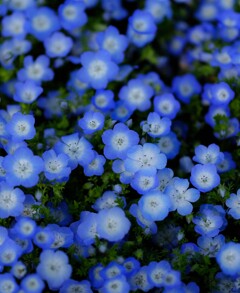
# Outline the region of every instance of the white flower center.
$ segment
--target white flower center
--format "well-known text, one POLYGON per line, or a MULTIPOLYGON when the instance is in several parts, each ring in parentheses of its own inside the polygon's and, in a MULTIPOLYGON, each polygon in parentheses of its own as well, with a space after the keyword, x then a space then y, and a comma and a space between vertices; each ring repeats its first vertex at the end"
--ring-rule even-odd
POLYGON ((89 75, 95 79, 100 79, 106 75, 107 71, 107 67, 105 63, 106 62, 104 62, 100 60, 96 60, 91 62, 88 68, 89 75))

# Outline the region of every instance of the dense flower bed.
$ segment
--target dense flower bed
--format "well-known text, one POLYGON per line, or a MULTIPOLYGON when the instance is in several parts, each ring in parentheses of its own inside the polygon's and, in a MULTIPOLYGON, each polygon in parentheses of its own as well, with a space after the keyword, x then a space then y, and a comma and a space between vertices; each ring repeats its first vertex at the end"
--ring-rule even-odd
POLYGON ((119 293, 136 292, 192 293, 203 292, 240 292, 240 174, 239 170, 240 64, 240 3, 234 0, 65 0, 1 0, 0 5, 1 25, 0 60, 1 98, 0 121, 0 293, 81 292, 119 293))

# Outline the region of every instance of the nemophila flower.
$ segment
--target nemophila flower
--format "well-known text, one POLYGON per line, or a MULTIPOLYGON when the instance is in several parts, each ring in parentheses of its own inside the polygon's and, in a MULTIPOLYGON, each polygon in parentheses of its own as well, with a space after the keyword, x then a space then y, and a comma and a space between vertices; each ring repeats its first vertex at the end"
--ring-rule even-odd
POLYGON ((3 181, 5 181, 6 172, 2 165, 2 164, 4 157, 0 156, 0 182, 3 181))
POLYGON ((134 291, 139 290, 145 292, 147 292, 153 288, 153 284, 150 281, 148 275, 149 274, 148 270, 148 266, 144 266, 140 268, 139 269, 137 272, 135 272, 129 277, 128 282, 129 282, 131 291, 134 291))
POLYGON ((145 6, 144 10, 148 12, 152 15, 155 22, 158 23, 162 22, 165 17, 167 18, 171 18, 172 14, 171 4, 169 0, 162 1, 154 0, 147 0, 145 4, 145 6))
POLYGON ((196 14, 197 20, 198 18, 201 22, 204 21, 212 21, 216 20, 219 12, 219 7, 213 3, 203 2, 198 6, 195 16, 196 14))
POLYGON ((48 227, 37 227, 36 230, 36 232, 33 239, 34 244, 38 247, 44 249, 50 249, 51 246, 54 241, 54 236, 50 228, 48 227))
POLYGON ((103 285, 99 290, 100 293, 125 293, 130 292, 130 287, 125 276, 123 275, 121 275, 114 278, 108 279, 104 281, 103 285))
POLYGON ((105 279, 103 280, 111 279, 121 275, 124 274, 124 267, 122 265, 115 261, 111 261, 106 267, 101 270, 100 275, 101 276, 105 279))
POLYGON ((22 278, 21 285, 21 289, 25 291, 23 292, 30 293, 41 293, 43 290, 45 286, 44 282, 43 281, 38 274, 28 274, 23 280, 22 278))
POLYGON ((87 16, 84 10, 85 10, 85 4, 82 2, 72 0, 68 0, 59 6, 58 11, 60 21, 62 26, 65 30, 70 31, 74 30, 74 29, 82 27, 87 21, 87 16))
POLYGON ((142 212, 137 204, 132 204, 130 207, 129 211, 131 215, 135 217, 138 224, 138 225, 144 229, 144 233, 147 234, 153 234, 157 233, 157 227, 156 223, 152 220, 149 220, 145 218, 142 212))
POLYGON ((106 158, 111 160, 114 159, 118 158, 122 159, 126 158, 127 153, 129 149, 133 146, 138 144, 139 140, 139 136, 138 136, 137 132, 134 131, 129 129, 125 124, 121 123, 117 123, 112 130, 110 129, 103 132, 102 136, 102 140, 105 145, 104 148, 104 154, 106 158))
POLYGON ((21 261, 19 261, 13 265, 11 269, 11 272, 14 277, 18 279, 22 279, 27 273, 27 268, 25 264, 21 261))
POLYGON ((112 207, 114 208, 100 210, 98 214, 98 220, 97 231, 99 235, 99 237, 105 239, 109 241, 114 242, 122 240, 129 231, 131 225, 130 221, 126 218, 124 211, 121 208, 117 207, 112 207))
POLYGON ((124 101, 125 103, 131 111, 138 110, 143 112, 149 109, 151 105, 151 101, 150 100, 153 95, 154 92, 152 87, 143 83, 140 79, 131 79, 126 86, 124 86, 120 89, 119 96, 120 100, 124 101))
POLYGON ((173 270, 172 269, 168 271, 165 276, 164 281, 164 286, 165 288, 169 288, 169 289, 173 288, 173 289, 181 284, 181 273, 179 271, 173 270))
POLYGON ((107 87, 108 82, 114 79, 118 72, 118 67, 111 59, 111 55, 105 50, 100 50, 97 52, 84 52, 81 56, 81 63, 83 67, 79 70, 78 75, 83 82, 88 83, 95 89, 103 89, 107 87))
POLYGON ((68 293, 79 292, 88 293, 92 293, 91 286, 90 282, 88 280, 78 281, 71 279, 67 280, 66 280, 61 287, 59 293, 68 293))
POLYGON ((240 189, 238 189, 237 194, 231 193, 229 198, 226 200, 226 204, 229 209, 228 214, 229 214, 235 219, 240 219, 240 189))
POLYGON ((83 130, 84 134, 92 134, 97 131, 102 129, 104 125, 104 116, 101 112, 97 112, 93 111, 90 110, 90 111, 85 112, 84 117, 78 120, 78 124, 83 130))
POLYGON ((17 283, 12 275, 13 274, 8 273, 4 273, 0 275, 0 292, 7 293, 15 293, 19 292, 19 287, 17 283))
POLYGON ((100 155, 95 151, 93 151, 94 153, 94 157, 92 161, 87 165, 84 166, 84 174, 87 176, 101 176, 104 172, 104 165, 106 162, 106 160, 104 156, 100 155))
POLYGON ((28 217, 18 217, 17 221, 14 225, 12 229, 12 233, 13 233, 18 237, 25 239, 32 239, 36 231, 37 224, 36 223, 34 220, 28 217))
POLYGON ((220 50, 215 50, 213 53, 213 54, 212 61, 211 59, 210 65, 218 67, 225 67, 232 64, 232 55, 231 48, 227 46, 228 47, 224 47, 219 51, 220 50))
POLYGON ((200 197, 200 191, 194 188, 189 188, 188 190, 189 185, 189 181, 187 179, 175 178, 171 181, 171 182, 166 188, 164 192, 165 194, 169 195, 170 198, 172 203, 171 209, 172 211, 177 210, 178 213, 183 216, 189 215, 192 212, 193 208, 191 202, 196 202, 200 197))
POLYGON ((114 100, 114 93, 110 90, 98 90, 92 98, 91 101, 94 106, 99 110, 103 112, 106 112, 114 108, 115 103, 114 100))
POLYGON ((138 10, 135 10, 133 14, 128 20, 129 25, 136 33, 143 34, 155 34, 157 28, 152 15, 148 12, 137 9, 138 10))
POLYGON ((203 192, 207 192, 218 186, 220 183, 220 178, 217 172, 216 166, 214 164, 208 163, 204 165, 198 164, 193 167, 191 171, 191 175, 190 180, 193 186, 197 188, 199 191, 203 192))
POLYGON ((89 269, 89 274, 88 272, 90 283, 91 281, 91 286, 95 289, 99 289, 102 285, 104 281, 100 274, 101 270, 104 268, 102 264, 100 263, 97 264, 93 266, 89 269))
POLYGON ((116 206, 118 206, 118 200, 121 200, 123 204, 123 207, 125 207, 126 203, 125 198, 119 195, 114 191, 105 191, 102 195, 102 196, 98 198, 92 206, 92 207, 95 211, 99 211, 103 209, 107 209, 112 208, 116 206))
POLYGON ((0 265, 6 266, 10 266, 17 262, 22 253, 22 249, 21 248, 16 242, 9 238, 0 246, 0 265))
POLYGON ((224 158, 224 155, 220 150, 219 146, 213 143, 214 144, 211 144, 207 147, 203 145, 199 145, 196 147, 195 148, 195 155, 193 158, 194 161, 201 164, 218 164, 222 162, 224 158))
POLYGON ((40 262, 36 270, 40 277, 48 283, 49 288, 53 290, 57 290, 62 286, 63 282, 70 278, 72 272, 72 268, 69 262, 67 254, 62 251, 57 251, 55 252, 51 250, 45 250, 41 252, 40 258, 40 262))
POLYGON ((234 91, 231 88, 228 84, 224 82, 220 82, 211 86, 211 103, 214 105, 228 105, 233 99, 235 95, 234 91))
POLYGON ((144 132, 147 132, 150 137, 157 138, 165 135, 169 133, 170 131, 171 125, 171 121, 170 119, 165 117, 161 118, 158 113, 154 112, 150 112, 147 118, 147 121, 143 121, 141 122, 141 126, 144 132))
POLYGON ((79 94, 83 94, 89 87, 88 83, 82 82, 80 78, 79 80, 78 74, 79 70, 75 70, 71 72, 70 75, 69 81, 67 83, 67 87, 69 90, 77 92, 79 94))
POLYGON ((27 12, 27 16, 28 14, 30 24, 29 31, 32 35, 40 41, 42 41, 49 36, 54 32, 60 29, 60 26, 59 19, 56 14, 55 11, 50 8, 46 6, 35 8, 29 9, 27 12))
POLYGON ((145 84, 150 85, 154 90, 155 94, 157 94, 163 91, 166 87, 164 83, 159 76, 159 74, 153 71, 151 71, 146 74, 139 74, 138 73, 137 78, 142 80, 145 84))
POLYGON ((23 203, 25 199, 25 196, 23 192, 18 188, 13 188, 11 182, 9 186, 6 182, 2 181, 4 182, 0 182, 0 218, 7 218, 10 216, 19 216, 22 212, 24 208, 23 203))
POLYGON ((186 43, 186 37, 184 36, 174 36, 170 41, 168 46, 169 50, 170 53, 175 56, 179 56, 182 52, 186 43))
POLYGON ((157 262, 153 261, 149 263, 148 268, 148 275, 150 280, 154 287, 160 288, 165 286, 164 282, 167 274, 171 269, 171 267, 170 265, 167 261, 163 260, 159 262, 157 262))
POLYGON ((6 69, 13 69, 13 63, 16 57, 16 56, 13 51, 14 51, 14 45, 12 40, 8 40, 4 42, 0 45, 0 62, 2 66, 6 69))
POLYGON ((85 245, 86 246, 95 243, 96 237, 100 236, 99 235, 97 232, 98 218, 98 214, 93 213, 89 212, 82 212, 80 217, 81 217, 80 223, 77 228, 76 233, 77 237, 77 241, 81 244, 85 245))
POLYGON ((161 153, 159 149, 155 144, 149 143, 145 143, 143 146, 139 145, 132 146, 127 152, 127 156, 124 162, 124 166, 126 170, 126 171, 134 173, 140 170, 147 170, 151 169, 156 170, 165 168, 167 161, 167 159, 165 155, 161 153))
POLYGON ((61 141, 57 142, 54 147, 55 152, 58 154, 64 153, 65 154, 69 157, 69 161, 68 164, 71 169, 75 169, 79 163, 82 167, 90 163, 94 158, 94 154, 93 152, 91 143, 87 141, 84 137, 79 137, 78 133, 74 133, 69 135, 61 137, 61 141))
POLYGON ((133 111, 125 101, 124 101, 121 100, 116 102, 114 109, 111 113, 111 118, 120 122, 126 122, 131 116, 133 112, 133 111))
POLYGON ((214 237, 201 236, 197 239, 197 243, 200 249, 200 253, 204 255, 206 255, 210 257, 216 257, 216 254, 225 243, 225 237, 222 235, 220 234, 214 237))
POLYGON ((179 100, 186 104, 190 103, 191 98, 195 95, 199 94, 201 91, 201 86, 194 75, 190 74, 186 74, 182 76, 178 76, 173 78, 172 87, 173 92, 174 92, 179 100))
POLYGON ((225 129, 221 130, 218 132, 214 132, 214 136, 218 138, 219 139, 225 139, 236 136, 238 134, 239 130, 239 120, 237 118, 233 118, 226 121, 225 129))
POLYGON ((6 239, 8 239, 8 229, 2 226, 0 226, 0 246, 3 244, 6 239))
POLYGON ((159 191, 152 190, 145 193, 140 199, 138 203, 140 211, 141 211, 144 218, 151 221, 160 221, 166 218, 172 206, 170 197, 166 194, 159 191))
POLYGON ((172 169, 168 168, 165 168, 157 171, 158 184, 156 188, 156 190, 158 190, 162 192, 164 192, 164 191, 168 185, 169 184, 170 184, 172 179, 173 179, 174 174, 172 169))
POLYGON ((30 8, 34 7, 36 4, 34 0, 12 0, 8 1, 8 8, 12 10, 21 11, 25 11, 30 8))
POLYGON ((29 28, 29 25, 24 14, 20 12, 15 12, 10 15, 6 16, 2 19, 2 34, 4 37, 23 38, 25 37, 28 32, 29 28))
POLYGON ((180 168, 183 172, 188 173, 190 173, 194 165, 190 157, 188 156, 184 156, 180 158, 179 162, 180 168))
POLYGON ((156 172, 156 170, 150 169, 148 170, 141 170, 135 173, 130 183, 131 187, 136 190, 139 194, 143 194, 157 187, 158 183, 158 178, 156 172))
POLYGON ((124 266, 125 272, 125 276, 128 277, 134 272, 138 270, 140 267, 140 262, 134 257, 129 257, 127 258, 126 258, 122 264, 123 268, 124 266))
POLYGON ((218 252, 216 256, 216 258, 217 262, 221 269, 224 274, 228 275, 233 276, 237 275, 240 271, 240 244, 238 243, 231 242, 224 244, 218 252))
POLYGON ((164 93, 164 94, 157 96, 155 96, 153 101, 154 107, 154 111, 157 113, 161 116, 166 117, 170 119, 174 119, 179 111, 180 109, 180 104, 171 93, 164 93))
POLYGON ((34 156, 33 152, 29 148, 25 147, 20 147, 12 154, 8 155, 4 158, 3 165, 6 171, 6 182, 12 185, 21 185, 25 187, 33 187, 38 183, 39 177, 38 175, 43 171, 43 163, 42 159, 38 156, 34 156))
POLYGON ((218 173, 222 173, 227 172, 236 168, 236 164, 232 157, 231 153, 227 152, 223 152, 224 156, 224 158, 220 163, 216 165, 218 173))
POLYGON ((15 92, 13 97, 14 101, 21 102, 21 103, 30 104, 36 100, 41 94, 43 92, 43 88, 39 86, 34 82, 30 80, 26 80, 25 82, 16 82, 15 86, 14 84, 15 90, 15 92))
POLYGON ((205 116, 205 122, 211 126, 212 127, 214 127, 216 125, 217 117, 222 116, 226 116, 222 118, 229 117, 230 115, 230 109, 225 105, 226 106, 221 106, 211 105, 206 115, 205 116))
POLYGON ((126 36, 120 34, 117 28, 113 26, 109 26, 105 31, 97 33, 96 40, 99 46, 99 49, 101 49, 105 50, 109 52, 111 56, 113 61, 117 63, 121 63, 123 61, 124 57, 124 52, 126 49, 128 45, 128 40, 126 36))
POLYGON ((177 135, 173 132, 171 131, 170 133, 161 137, 157 140, 157 144, 156 144, 160 150, 167 158, 168 159, 172 159, 176 157, 178 155, 181 144, 177 137, 177 135))
POLYGON ((53 249, 57 249, 61 247, 66 248, 70 247, 73 243, 73 233, 70 228, 66 227, 63 227, 56 224, 50 224, 46 227, 50 228, 51 232, 53 235, 53 241, 50 247, 53 249))
POLYGON ((23 114, 20 112, 16 112, 11 118, 11 119, 6 126, 6 127, 7 132, 11 135, 12 140, 17 141, 28 140, 32 139, 35 135, 36 134, 36 130, 34 126, 35 120, 34 116, 30 114, 28 115, 23 114))
POLYGON ((50 57, 50 58, 61 57, 65 57, 70 51, 73 45, 73 41, 72 38, 68 37, 62 33, 60 32, 55 32, 49 37, 44 40, 44 46, 46 51, 46 55, 50 57))
POLYGON ((39 84, 43 81, 48 81, 52 80, 54 75, 53 71, 49 67, 49 62, 50 64, 49 58, 44 55, 39 55, 35 61, 33 61, 33 56, 28 56, 24 58, 24 68, 19 70, 17 76, 18 74, 18 78, 20 81, 24 81, 29 80, 39 84))
POLYGON ((104 10, 104 19, 107 20, 113 19, 117 20, 121 20, 126 17, 128 13, 122 5, 122 0, 101 0, 102 7, 104 10))
POLYGON ((203 205, 200 209, 200 210, 199 214, 195 217, 193 218, 192 222, 196 225, 194 229, 195 229, 195 231, 201 235, 209 237, 214 237, 218 235, 221 230, 223 230, 224 222, 224 216, 213 206, 203 205))
POLYGON ((66 154, 62 153, 61 153, 57 155, 53 149, 52 149, 43 153, 42 158, 43 158, 44 168, 44 173, 45 177, 49 180, 53 180, 62 181, 66 180, 69 176, 71 172, 71 168, 68 165, 69 158, 66 154))

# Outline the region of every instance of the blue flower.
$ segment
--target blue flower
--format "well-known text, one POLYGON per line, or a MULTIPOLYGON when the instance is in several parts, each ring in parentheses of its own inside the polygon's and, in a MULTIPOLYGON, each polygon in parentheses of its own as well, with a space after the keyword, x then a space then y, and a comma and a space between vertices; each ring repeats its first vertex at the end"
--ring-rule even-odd
POLYGON ((107 160, 103 157, 105 156, 99 155, 96 151, 92 151, 94 152, 94 157, 92 161, 87 165, 84 166, 84 174, 87 176, 101 176, 104 172, 104 165, 106 161, 107 160))
POLYGON ((193 208, 191 202, 196 202, 200 197, 200 193, 198 189, 192 188, 188 189, 189 185, 189 183, 187 179, 174 178, 171 182, 166 188, 164 192, 165 194, 169 195, 172 203, 171 211, 177 210, 180 215, 184 216, 188 215, 192 212, 193 208))
POLYGON ((0 275, 0 292, 7 293, 15 293, 19 292, 19 287, 17 283, 12 275, 13 274, 8 273, 4 273, 0 275), (6 287, 9 288, 10 286, 11 291, 8 290, 8 288, 6 292, 6 287))
POLYGON ((38 274, 29 274, 23 279, 22 279, 21 283, 21 287, 24 292, 29 293, 39 293, 43 292, 45 285, 43 281, 38 274))
POLYGON ((0 182, 0 218, 6 218, 10 216, 19 216, 22 212, 24 208, 23 203, 25 199, 25 196, 23 192, 19 188, 15 188, 11 187, 12 185, 11 181, 9 186, 6 182, 2 181, 4 182, 0 182))
POLYGON ((39 175, 43 170, 43 163, 42 159, 38 156, 34 156, 32 151, 26 147, 20 147, 12 154, 8 155, 4 158, 3 165, 6 171, 6 182, 10 184, 15 186, 17 185, 21 185, 25 187, 33 187, 38 183, 39 179, 39 175))
POLYGON ((175 158, 178 154, 180 149, 181 144, 177 137, 177 135, 172 131, 170 131, 170 133, 161 137, 158 139, 157 140, 157 145, 160 150, 167 158, 167 159, 171 159, 175 158))
POLYGON ((135 173, 130 183, 131 187, 136 190, 139 194, 143 194, 157 187, 158 183, 158 178, 156 172, 156 170, 151 169, 149 170, 141 170, 135 173))
POLYGON ((224 155, 220 150, 219 146, 213 143, 214 144, 211 144, 207 147, 203 145, 199 145, 196 147, 195 148, 195 156, 193 157, 193 161, 194 161, 201 164, 216 164, 214 165, 221 163, 224 159, 224 155))
POLYGON ((100 50, 96 53, 92 52, 84 52, 81 56, 81 62, 83 67, 79 70, 78 75, 83 82, 88 83, 95 89, 103 89, 107 87, 108 82, 114 79, 118 72, 118 67, 115 63, 111 61, 111 55, 105 50, 100 50))
POLYGON ((70 264, 68 262, 68 257, 66 253, 62 251, 57 251, 55 252, 51 250, 45 250, 41 252, 40 257, 40 262, 38 266, 37 267, 37 272, 42 279, 47 281, 48 285, 51 290, 58 290, 62 285, 64 281, 70 278, 72 272, 72 268, 70 264))
POLYGON ((161 116, 166 117, 170 119, 174 119, 179 111, 180 109, 180 104, 171 93, 167 93, 157 96, 155 96, 153 101, 154 105, 154 111, 158 113, 161 116))
POLYGON ((102 138, 104 145, 105 143, 104 150, 104 154, 107 159, 117 159, 115 158, 125 159, 128 151, 132 146, 137 145, 139 141, 139 137, 137 133, 137 132, 134 131, 129 129, 126 125, 122 123, 119 123, 114 126, 113 130, 107 130, 102 134, 102 138))
POLYGON ((10 266, 17 262, 19 257, 22 255, 22 248, 16 242, 9 238, 8 239, 7 238, 1 246, 0 244, 0 265, 6 266, 10 266))
POLYGON ((112 91, 108 90, 98 90, 92 98, 91 102, 97 109, 103 112, 106 112, 114 108, 115 103, 114 98, 114 94, 112 91))
POLYGON ((35 120, 34 116, 30 114, 29 115, 25 115, 20 112, 16 112, 11 118, 6 127, 6 129, 12 140, 15 141, 29 140, 35 137, 36 131, 34 126, 35 120))
POLYGON ((28 32, 29 25, 24 14, 20 12, 15 12, 10 15, 6 16, 2 19, 2 34, 4 37, 23 38, 25 37, 28 32))
POLYGON ((197 239, 197 243, 200 248, 200 253, 204 255, 206 255, 210 257, 216 257, 217 252, 219 251, 221 247, 225 244, 225 237, 222 235, 220 234, 214 237, 201 236, 197 239))
POLYGON ((78 133, 74 133, 69 135, 61 137, 61 141, 59 141, 55 144, 54 149, 58 155, 62 153, 66 154, 69 158, 68 166, 69 164, 69 166, 72 170, 76 168, 79 163, 82 167, 90 163, 94 158, 94 154, 92 149, 92 145, 83 137, 79 137, 78 133))
POLYGON ((72 48, 73 44, 73 40, 69 37, 65 36, 63 33, 59 32, 55 32, 49 37, 44 40, 44 46, 46 51, 46 55, 50 57, 50 58, 61 57, 65 57, 69 53, 72 48))
POLYGON ((30 33, 36 38, 40 41, 42 41, 49 36, 54 32, 60 29, 60 26, 59 19, 55 13, 55 11, 48 7, 38 7, 36 8, 32 8, 27 11, 27 16, 28 14, 30 24, 29 33, 30 33))
POLYGON ((84 10, 85 10, 85 4, 82 2, 72 0, 68 0, 59 6, 58 11, 60 21, 62 26, 65 30, 70 31, 74 29, 82 27, 87 21, 87 16, 84 10))
POLYGON ((95 243, 95 239, 100 235, 97 232, 98 218, 98 214, 93 213, 89 212, 85 211, 87 212, 82 212, 80 217, 81 219, 76 231, 76 235, 77 240, 79 243, 84 245, 87 246, 92 244, 95 243))
POLYGON ((152 169, 156 171, 159 169, 161 169, 165 168, 167 161, 167 159, 165 155, 161 153, 157 145, 150 143, 145 143, 143 146, 139 145, 133 146, 129 149, 127 153, 127 157, 124 162, 124 166, 126 170, 126 171, 135 173, 136 172, 140 170, 147 170, 152 169))
POLYGON ((159 191, 157 191, 153 190, 146 193, 141 197, 138 203, 140 211, 142 212, 143 217, 150 221, 160 221, 166 218, 167 217, 172 206, 170 197, 166 194, 159 191))
POLYGON ((44 249, 50 249, 51 246, 54 241, 54 236, 50 228, 48 226, 46 227, 38 227, 36 228, 36 232, 33 239, 34 244, 38 247, 44 249))
POLYGON ((170 131, 171 125, 171 121, 170 119, 165 117, 161 118, 158 113, 154 112, 150 112, 147 118, 147 121, 143 121, 141 122, 141 126, 144 132, 147 132, 149 136, 154 138, 158 138, 162 136, 167 135, 170 131))
POLYGON ((111 118, 114 120, 116 120, 122 122, 126 122, 131 116, 133 112, 133 111, 125 101, 124 101, 121 100, 116 102, 114 109, 111 114, 111 118))
POLYGON ((11 232, 13 232, 17 237, 25 239, 32 239, 35 234, 37 225, 36 222, 32 219, 28 217, 18 217, 17 221, 14 225, 11 232))
POLYGON ((124 86, 120 89, 119 96, 120 100, 124 101, 127 106, 131 111, 138 110, 142 112, 147 110, 149 109, 151 105, 151 101, 150 100, 154 93, 153 88, 150 86, 142 82, 141 79, 131 79, 126 86, 124 86))
POLYGON ((222 173, 227 172, 236 168, 236 164, 232 157, 231 153, 227 152, 223 152, 224 156, 223 162, 222 160, 217 166, 216 165, 218 173, 222 173))
POLYGON ((220 178, 217 172, 216 166, 213 164, 204 164, 206 165, 197 164, 193 168, 192 167, 190 180, 194 187, 196 187, 199 191, 203 192, 207 192, 218 186, 220 183, 220 178))
POLYGON ((53 79, 54 75, 53 71, 49 67, 49 62, 50 64, 49 58, 44 55, 39 55, 35 61, 33 61, 33 56, 28 56, 24 58, 24 68, 19 70, 17 76, 18 74, 18 78, 20 81, 24 81, 29 80, 34 82, 37 84, 41 84, 42 81, 49 81, 53 79))
POLYGON ((122 264, 125 269, 125 274, 127 277, 131 276, 131 274, 137 271, 140 267, 140 262, 134 257, 130 257, 126 258, 122 264))
POLYGON ((98 220, 97 231, 99 235, 99 237, 107 240, 111 242, 114 242, 122 240, 129 231, 131 224, 130 222, 125 215, 124 211, 121 208, 117 207, 113 207, 113 208, 101 210, 98 214, 98 220))
POLYGON ((96 132, 97 131, 102 129, 104 125, 104 122, 105 118, 103 114, 99 112, 91 111, 87 111, 86 113, 85 111, 84 117, 78 120, 78 124, 83 130, 84 134, 92 134, 96 132))
POLYGON ((117 63, 121 63, 123 61, 124 57, 124 52, 126 49, 128 45, 128 40, 126 36, 120 34, 118 30, 118 29, 113 26, 109 26, 104 32, 99 32, 96 37, 97 42, 99 46, 99 49, 101 49, 105 50, 109 52, 111 56, 113 61, 117 63))
POLYGON ((228 105, 233 99, 235 95, 234 91, 231 88, 228 84, 224 82, 220 82, 211 86, 211 94, 212 98, 211 99, 211 103, 214 105, 228 105))
POLYGON ((125 276, 124 275, 120 275, 120 276, 115 277, 104 281, 103 285, 102 286, 99 290, 99 292, 110 293, 125 293, 130 292, 130 287, 125 276))
POLYGON ((91 286, 90 282, 87 280, 80 281, 76 281, 71 279, 67 280, 66 280, 61 287, 59 293, 64 293, 77 292, 88 293, 92 293, 91 286))
POLYGON ((149 263, 148 268, 148 275, 151 282, 154 286, 155 287, 159 288, 164 287, 165 283, 165 279, 167 274, 171 269, 171 267, 169 263, 165 260, 161 260, 163 261, 157 262, 153 261, 149 263))
POLYGON ((227 275, 234 276, 240 273, 240 244, 238 243, 230 242, 223 245, 217 254, 216 257, 217 262, 221 269, 223 273, 227 275))
POLYGON ((43 88, 39 86, 34 82, 30 80, 26 80, 25 82, 16 82, 14 86, 15 88, 15 93, 13 97, 14 101, 21 102, 21 103, 30 104, 36 100, 41 94, 43 92, 43 88))
POLYGON ((66 180, 69 176, 71 172, 71 170, 68 166, 69 157, 65 154, 61 152, 58 156, 55 152, 55 151, 51 149, 43 153, 42 157, 44 162, 44 170, 45 177, 49 180, 56 180, 62 182, 60 181, 66 180))
POLYGON ((128 281, 129 282, 131 291, 136 291, 138 288, 139 290, 140 291, 147 292, 151 290, 153 287, 154 286, 149 279, 149 277, 148 266, 142 266, 144 267, 140 267, 137 271, 132 273, 128 281))
POLYGON ((190 103, 190 101, 193 95, 198 94, 201 92, 201 86, 194 75, 190 74, 186 74, 182 76, 178 76, 173 78, 172 87, 173 92, 174 92, 179 100, 186 104, 190 103))
POLYGON ((154 20, 157 24, 163 21, 166 16, 166 18, 170 18, 172 17, 172 13, 171 2, 168 0, 161 1, 155 0, 148 0, 145 2, 145 6, 144 10, 152 14, 154 20))
POLYGON ((227 212, 235 219, 240 219, 240 189, 238 189, 237 192, 237 194, 231 193, 229 198, 226 200, 226 204, 228 208, 230 208, 231 209, 227 212))
POLYGON ((132 16, 128 18, 130 28, 139 34, 155 34, 157 29, 153 16, 148 12, 140 10, 135 10, 132 16))

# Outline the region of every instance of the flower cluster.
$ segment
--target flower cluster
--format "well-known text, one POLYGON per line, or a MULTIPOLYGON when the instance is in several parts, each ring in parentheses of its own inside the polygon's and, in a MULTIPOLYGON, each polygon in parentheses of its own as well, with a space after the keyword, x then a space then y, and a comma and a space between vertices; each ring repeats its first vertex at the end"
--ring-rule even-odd
POLYGON ((70 0, 58 1, 26 0, 2 0, 0 4, 1 27, 0 58, 0 106, 0 293, 83 292, 115 293, 140 292, 186 293, 209 292, 240 292, 240 237, 238 232, 240 215, 240 123, 240 81, 240 4, 235 0, 140 0, 70 0))

